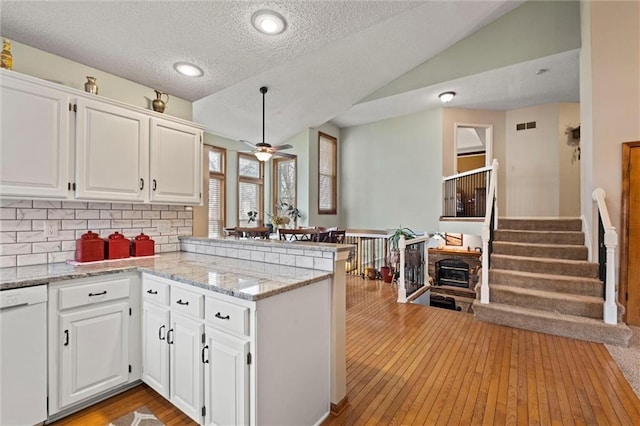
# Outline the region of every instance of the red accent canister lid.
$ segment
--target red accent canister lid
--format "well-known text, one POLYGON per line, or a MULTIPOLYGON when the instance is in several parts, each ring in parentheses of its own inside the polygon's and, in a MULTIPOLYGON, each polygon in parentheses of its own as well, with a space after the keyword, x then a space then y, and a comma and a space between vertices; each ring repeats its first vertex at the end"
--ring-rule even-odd
POLYGON ((116 231, 115 233, 108 236, 108 239, 124 239, 124 235, 116 231))
POLYGON ((84 240, 100 239, 99 235, 90 231, 89 231, 86 233, 81 235, 81 239, 84 240))
POLYGON ((149 236, 144 234, 145 233, 142 233, 134 238, 138 241, 143 240, 149 240, 150 238, 149 236))

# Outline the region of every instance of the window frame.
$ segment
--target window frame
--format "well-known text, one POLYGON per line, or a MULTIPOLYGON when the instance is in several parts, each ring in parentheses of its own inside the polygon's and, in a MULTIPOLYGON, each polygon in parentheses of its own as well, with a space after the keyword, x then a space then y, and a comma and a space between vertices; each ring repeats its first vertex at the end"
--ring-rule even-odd
POLYGON ((272 205, 279 205, 281 200, 278 195, 279 181, 278 164, 289 161, 293 161, 294 165, 295 172, 294 177, 294 184, 293 205, 297 207, 298 172, 297 161, 297 156, 294 156, 294 158, 283 157, 275 158, 274 156, 272 163, 272 205))
POLYGON ((318 215, 337 215, 337 185, 338 163, 338 144, 337 138, 322 132, 318 132, 318 164, 317 168, 318 176, 317 190, 318 194, 317 206, 318 206, 318 215), (322 138, 333 144, 333 157, 332 161, 333 165, 333 175, 324 175, 332 177, 331 188, 332 192, 331 196, 332 200, 332 208, 328 209, 323 209, 320 207, 321 187, 321 176, 323 176, 320 169, 320 156, 321 154, 322 138))
MULTIPOLYGON (((206 155, 208 175, 207 182, 207 191, 210 187, 210 181, 212 178, 220 181, 221 188, 222 214, 222 227, 220 237, 224 236, 224 229, 227 225, 226 210, 226 182, 227 160, 227 150, 221 147, 210 145, 206 145, 206 149, 207 155, 206 155), (215 151, 221 153, 221 172, 212 172, 209 168, 209 151, 215 151)), ((208 191, 207 210, 207 233, 209 238, 212 238, 210 230, 210 225, 209 210, 211 193, 208 191)))
POLYGON ((258 215, 256 222, 256 226, 263 226, 264 222, 264 162, 260 161, 252 154, 239 152, 237 158, 237 189, 236 187, 237 195, 237 226, 242 226, 242 219, 240 216, 241 208, 240 185, 242 183, 250 183, 257 184, 259 188, 258 200, 258 204, 255 208, 257 209, 258 215), (259 165, 259 178, 240 175, 240 162, 242 158, 249 159, 253 161, 257 161, 259 165))

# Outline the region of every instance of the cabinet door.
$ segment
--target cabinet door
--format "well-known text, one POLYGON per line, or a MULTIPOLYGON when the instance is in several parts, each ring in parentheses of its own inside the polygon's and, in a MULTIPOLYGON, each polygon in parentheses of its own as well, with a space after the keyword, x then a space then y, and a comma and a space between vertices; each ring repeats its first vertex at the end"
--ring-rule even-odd
POLYGON ((1 115, 0 138, 2 142, 0 160, 0 196, 42 197, 63 199, 68 197, 70 151, 70 128, 69 96, 62 92, 43 86, 17 79, 8 73, 3 73, 0 82, 0 105, 1 115))
POLYGON ((147 186, 148 160, 149 118, 145 115, 109 104, 88 99, 77 99, 76 128, 76 198, 122 201, 143 201, 147 186))
POLYGON ((201 349, 204 345, 202 337, 204 330, 204 324, 171 311, 171 326, 167 336, 170 346, 170 401, 177 407, 195 421, 201 423, 202 419, 203 393, 203 365, 200 358, 201 354, 201 349))
POLYGON ((201 204, 202 166, 201 162, 202 150, 202 131, 192 127, 158 119, 152 117, 151 122, 150 147, 150 165, 151 193, 150 198, 152 202, 160 202, 190 204, 201 204))
POLYGON ((157 392, 165 398, 169 398, 169 346, 167 343, 167 334, 170 325, 169 320, 169 309, 146 302, 143 304, 142 321, 142 380, 157 392))
POLYGON ((128 379, 129 332, 128 313, 128 302, 126 301, 60 314, 60 358, 59 380, 61 388, 60 405, 64 407, 95 395, 121 384, 126 383, 128 379))
POLYGON ((206 333, 206 345, 204 351, 209 355, 205 360, 205 392, 206 420, 205 425, 236 425, 249 424, 249 366, 248 362, 249 342, 216 330, 207 326, 206 333))

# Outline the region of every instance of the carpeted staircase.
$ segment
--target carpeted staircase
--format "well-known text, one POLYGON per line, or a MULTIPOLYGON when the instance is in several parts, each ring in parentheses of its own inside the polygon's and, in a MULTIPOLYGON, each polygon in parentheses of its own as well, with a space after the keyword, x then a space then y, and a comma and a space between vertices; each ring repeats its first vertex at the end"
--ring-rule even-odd
MULTIPOLYGON (((609 325, 603 322, 604 285, 598 278, 598 264, 587 261, 588 253, 585 246, 580 219, 517 219, 501 218, 495 232, 489 272, 490 304, 480 304, 479 299, 481 282, 475 287, 478 297, 473 306, 475 317, 480 320, 535 331, 585 340, 626 346, 632 333, 625 324, 609 325)), ((620 318, 622 314, 622 306, 618 305, 620 318)))

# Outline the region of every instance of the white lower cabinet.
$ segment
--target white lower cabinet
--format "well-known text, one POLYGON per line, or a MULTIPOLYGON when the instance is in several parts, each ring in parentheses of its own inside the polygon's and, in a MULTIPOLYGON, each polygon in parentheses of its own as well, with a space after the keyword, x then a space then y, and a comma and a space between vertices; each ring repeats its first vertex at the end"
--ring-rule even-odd
POLYGON ((205 331, 206 337, 206 344, 203 350, 202 359, 205 365, 205 377, 204 382, 206 414, 205 419, 205 425, 238 425, 249 424, 249 341, 218 331, 212 327, 208 326, 205 331))
POLYGON ((143 305, 142 320, 142 337, 143 341, 142 346, 142 380, 157 392, 165 398, 169 398, 169 346, 166 339, 169 326, 169 311, 168 307, 161 307, 145 301, 143 305))
POLYGON ((128 330, 129 306, 127 300, 60 314, 60 328, 62 341, 60 371, 61 388, 60 401, 62 406, 70 405, 128 381, 129 367, 128 330))
POLYGON ((203 338, 204 326, 201 321, 199 322, 176 313, 171 312, 171 327, 168 332, 168 336, 170 351, 169 367, 170 375, 170 401, 183 412, 196 421, 202 422, 203 392, 202 384, 203 380, 203 365, 200 358, 201 349, 203 345, 203 338))
POLYGON ((137 379, 137 375, 132 378, 132 360, 137 360, 136 346, 130 344, 130 335, 135 334, 140 322, 131 321, 133 309, 139 309, 139 306, 131 306, 130 291, 139 291, 139 274, 127 274, 123 273, 84 279, 65 281, 49 285, 49 416, 88 403, 92 398, 137 379))
POLYGON ((200 357, 204 341, 204 324, 201 307, 203 296, 195 292, 170 288, 171 280, 143 275, 142 349, 142 380, 199 424, 203 422, 203 389, 204 367, 200 357))

